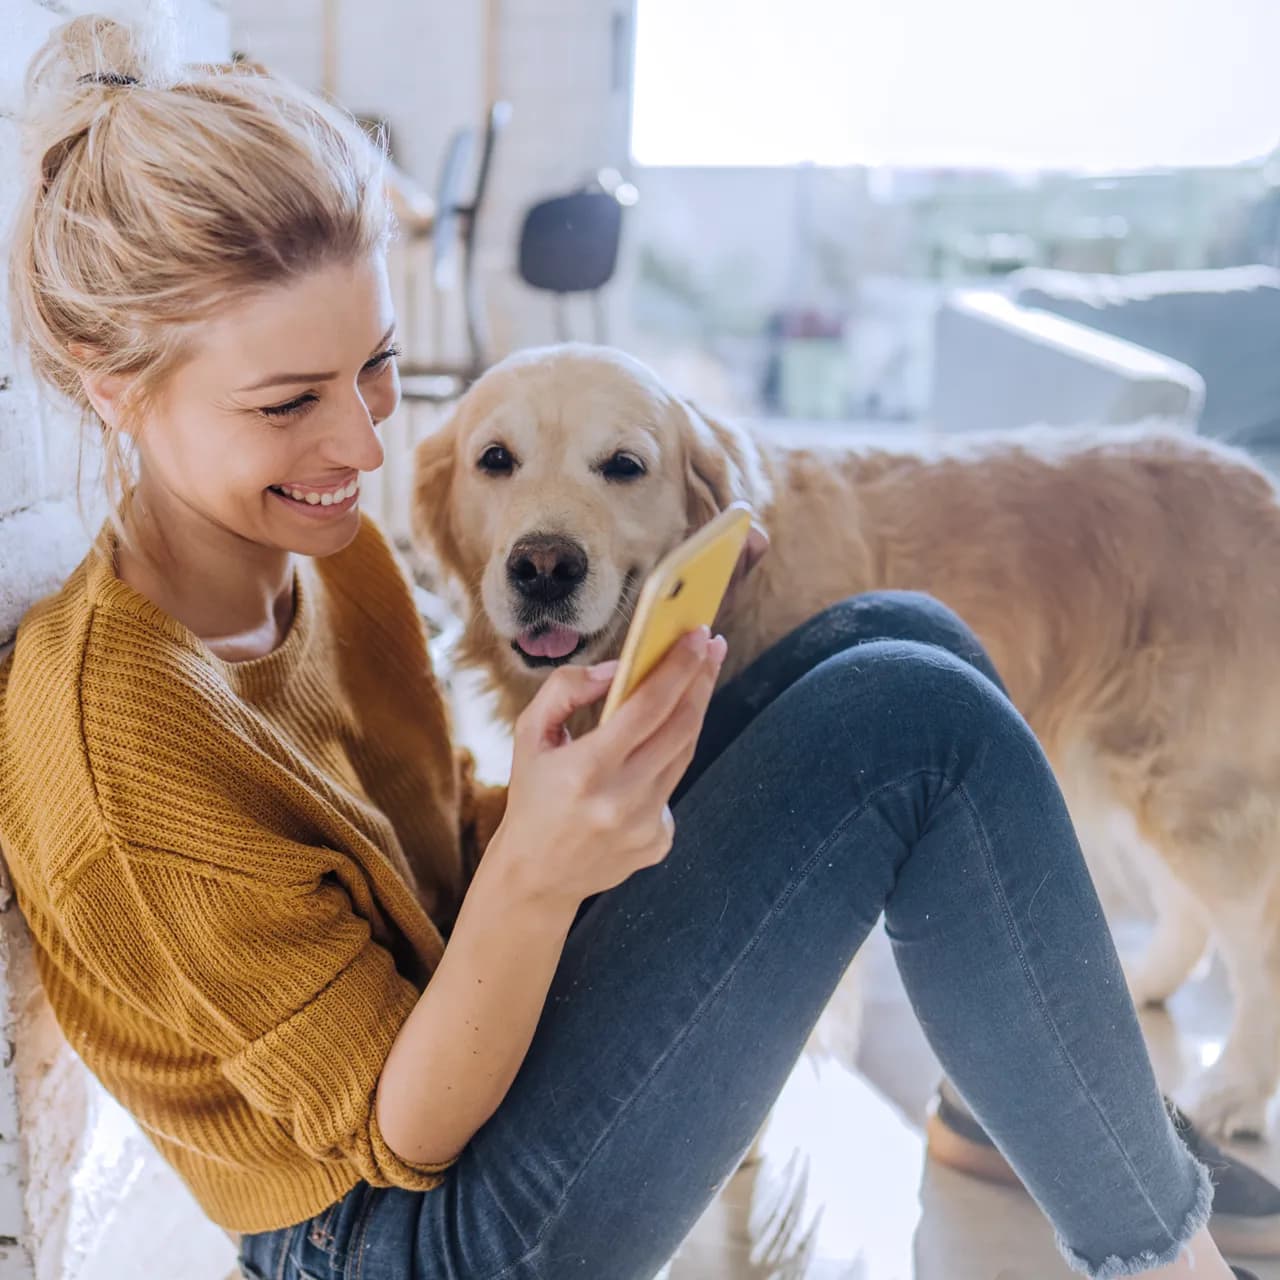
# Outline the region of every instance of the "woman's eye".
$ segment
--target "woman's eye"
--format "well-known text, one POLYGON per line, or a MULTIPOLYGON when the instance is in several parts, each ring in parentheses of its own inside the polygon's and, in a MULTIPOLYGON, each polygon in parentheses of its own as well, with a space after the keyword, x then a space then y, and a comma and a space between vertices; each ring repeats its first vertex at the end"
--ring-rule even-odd
POLYGON ((484 451, 479 460, 479 466, 481 470, 489 474, 500 475, 510 474, 514 469, 515 461, 513 457, 505 447, 497 445, 491 445, 484 451))
MULTIPOLYGON (((295 416, 305 411, 309 405, 318 402, 319 397, 311 392, 279 405, 263 407, 257 411, 269 418, 280 419, 295 416)), ((402 348, 396 344, 369 360, 362 368, 362 372, 381 372, 395 359, 402 354, 402 348)))
POLYGON ((260 413, 270 418, 287 418, 304 412, 310 404, 317 402, 318 397, 311 393, 305 395, 280 405, 263 407, 259 409, 260 413))
POLYGON ((606 461, 601 468, 601 472, 606 479, 622 481, 632 480, 645 475, 645 467, 642 461, 634 455, 624 452, 617 452, 606 461))

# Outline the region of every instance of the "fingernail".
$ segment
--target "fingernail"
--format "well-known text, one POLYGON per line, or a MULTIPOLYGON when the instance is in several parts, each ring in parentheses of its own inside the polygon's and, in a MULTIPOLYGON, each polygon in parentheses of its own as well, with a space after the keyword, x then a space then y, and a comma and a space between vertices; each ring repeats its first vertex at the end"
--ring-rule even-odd
POLYGON ((717 635, 712 639, 708 648, 708 655, 718 666, 722 665, 727 654, 727 641, 723 635, 717 635))
POLYGON ((611 679, 616 672, 619 664, 618 660, 610 660, 589 666, 585 670, 589 678, 599 681, 611 679))
POLYGON ((710 638, 710 629, 706 626, 702 626, 687 635, 686 642, 693 653, 700 657, 706 654, 710 638))

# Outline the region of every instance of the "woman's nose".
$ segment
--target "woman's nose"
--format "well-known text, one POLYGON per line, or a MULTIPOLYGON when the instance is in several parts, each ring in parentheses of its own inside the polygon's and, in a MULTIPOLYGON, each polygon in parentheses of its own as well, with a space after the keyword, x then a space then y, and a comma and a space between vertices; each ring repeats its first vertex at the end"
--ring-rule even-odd
POLYGON ((366 404, 357 394, 350 407, 345 411, 341 425, 335 433, 333 448, 337 459, 344 465, 366 472, 375 470, 383 464, 384 452, 377 428, 383 416, 375 414, 373 406, 366 404))

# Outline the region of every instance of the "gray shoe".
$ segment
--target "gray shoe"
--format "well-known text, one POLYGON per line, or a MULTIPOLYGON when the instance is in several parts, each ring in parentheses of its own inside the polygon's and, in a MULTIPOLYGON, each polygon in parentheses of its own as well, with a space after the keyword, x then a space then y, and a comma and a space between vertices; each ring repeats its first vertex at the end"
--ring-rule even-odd
MULTIPOLYGON (((1172 1103, 1167 1101, 1168 1110, 1180 1137, 1195 1156, 1209 1168, 1216 1190, 1208 1228, 1220 1250, 1226 1255, 1256 1258, 1280 1255, 1280 1189, 1261 1173, 1220 1147, 1198 1131, 1190 1119, 1172 1103)), ((1244 1271, 1239 1271, 1244 1280, 1257 1280, 1244 1271)))

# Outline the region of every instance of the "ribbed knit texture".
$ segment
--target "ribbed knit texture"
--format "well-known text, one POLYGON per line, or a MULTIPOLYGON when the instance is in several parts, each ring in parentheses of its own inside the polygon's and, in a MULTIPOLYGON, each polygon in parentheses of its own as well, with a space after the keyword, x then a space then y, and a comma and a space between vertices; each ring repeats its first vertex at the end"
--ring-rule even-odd
POLYGON ((109 528, 59 593, 31 609, 0 672, 0 845, 34 939, 39 971, 59 1024, 88 1067, 131 1113, 216 1224, 246 1233, 310 1218, 361 1180, 413 1189, 434 1187, 442 1166, 407 1163, 386 1147, 373 1116, 374 1090, 389 1048, 439 959, 471 867, 501 814, 504 791, 474 784, 470 758, 451 746, 446 712, 408 585, 380 532, 366 520, 351 546, 333 557, 298 563, 294 620, 281 647, 261 659, 233 664, 219 660, 190 631, 117 578, 109 528))

